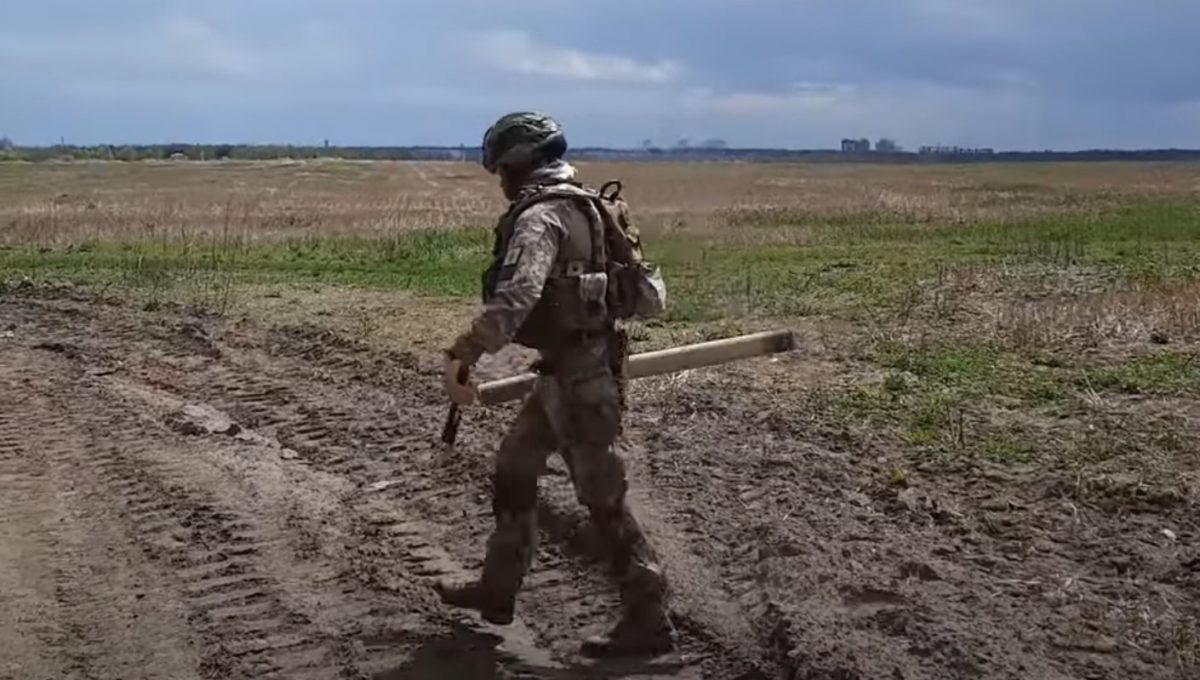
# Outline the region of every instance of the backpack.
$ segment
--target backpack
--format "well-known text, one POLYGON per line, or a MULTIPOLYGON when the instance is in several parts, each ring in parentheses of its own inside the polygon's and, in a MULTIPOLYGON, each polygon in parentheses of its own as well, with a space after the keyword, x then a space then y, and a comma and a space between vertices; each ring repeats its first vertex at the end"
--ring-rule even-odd
POLYGON ((628 204, 620 197, 621 183, 617 180, 610 180, 589 197, 604 222, 604 243, 607 256, 608 292, 607 306, 610 317, 617 319, 649 319, 661 316, 666 306, 666 291, 659 267, 648 262, 643 253, 640 233, 630 218, 628 204), (605 193, 611 187, 615 187, 611 193, 605 193))
POLYGON ((593 263, 604 262, 603 271, 607 277, 605 303, 608 317, 613 320, 650 319, 661 316, 666 307, 666 291, 659 267, 646 261, 642 248, 640 234, 630 218, 628 204, 620 195, 621 182, 610 179, 598 191, 573 183, 545 187, 516 202, 497 227, 492 266, 483 275, 484 300, 492 294, 505 246, 506 226, 512 224, 520 213, 535 203, 554 198, 567 198, 590 203, 601 217, 600 224, 592 224, 593 263))

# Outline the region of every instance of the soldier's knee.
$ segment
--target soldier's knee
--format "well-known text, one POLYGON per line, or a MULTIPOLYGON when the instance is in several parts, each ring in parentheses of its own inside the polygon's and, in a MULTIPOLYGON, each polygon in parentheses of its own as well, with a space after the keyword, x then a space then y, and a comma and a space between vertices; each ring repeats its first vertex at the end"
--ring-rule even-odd
POLYGON ((566 420, 566 435, 571 442, 590 447, 605 447, 611 444, 619 434, 621 416, 616 386, 610 376, 591 377, 569 387, 566 420))
POLYGON ((576 494, 580 503, 596 511, 605 512, 609 509, 616 512, 621 510, 628 488, 624 464, 620 457, 610 450, 590 455, 580 455, 574 466, 576 494))
POLYGON ((623 523, 625 512, 624 503, 619 500, 608 499, 603 501, 594 501, 585 503, 592 521, 603 527, 610 527, 619 526, 623 523))
POLYGON ((498 466, 493 477, 493 509, 496 514, 504 513, 519 514, 533 511, 536 507, 537 495, 537 475, 517 467, 503 466, 498 466))
POLYGON ((578 411, 571 413, 568 419, 568 436, 572 441, 591 446, 605 446, 614 442, 620 431, 620 419, 617 405, 605 403, 597 406, 592 412, 584 412, 578 411))

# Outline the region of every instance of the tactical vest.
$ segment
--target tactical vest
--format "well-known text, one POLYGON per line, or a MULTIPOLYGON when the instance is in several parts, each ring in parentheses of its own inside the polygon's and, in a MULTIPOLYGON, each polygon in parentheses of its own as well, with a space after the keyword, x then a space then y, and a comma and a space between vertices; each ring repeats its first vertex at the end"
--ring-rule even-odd
POLYGON ((598 332, 613 326, 607 308, 607 266, 604 242, 604 224, 591 201, 594 195, 573 182, 538 187, 514 202, 496 225, 492 262, 482 276, 482 296, 485 301, 494 294, 507 246, 517 219, 529 207, 546 200, 572 200, 585 218, 568 220, 566 225, 568 229, 538 302, 514 337, 514 342, 537 350, 551 349, 562 344, 578 333, 598 332))

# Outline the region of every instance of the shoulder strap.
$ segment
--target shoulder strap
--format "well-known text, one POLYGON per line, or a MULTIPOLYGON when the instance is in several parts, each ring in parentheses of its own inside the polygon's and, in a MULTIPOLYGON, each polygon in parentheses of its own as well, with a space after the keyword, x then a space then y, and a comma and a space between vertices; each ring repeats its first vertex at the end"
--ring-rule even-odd
POLYGON ((608 256, 607 239, 608 217, 600 193, 578 184, 570 183, 563 183, 552 185, 542 186, 515 201, 509 211, 507 218, 510 222, 515 221, 520 214, 531 206, 544 201, 557 198, 573 199, 588 215, 591 226, 591 251, 590 262, 592 271, 603 271, 608 256), (599 213, 599 222, 591 218, 588 208, 592 208, 599 213))
POLYGON ((538 189, 520 197, 511 203, 508 213, 508 218, 513 221, 523 212, 530 207, 538 203, 555 198, 564 197, 565 193, 555 187, 548 187, 538 189))
POLYGON ((550 199, 563 197, 569 195, 559 191, 557 187, 538 187, 533 190, 510 202, 508 209, 501 217, 496 227, 497 243, 502 237, 505 241, 511 234, 511 226, 524 211, 536 204, 550 199))

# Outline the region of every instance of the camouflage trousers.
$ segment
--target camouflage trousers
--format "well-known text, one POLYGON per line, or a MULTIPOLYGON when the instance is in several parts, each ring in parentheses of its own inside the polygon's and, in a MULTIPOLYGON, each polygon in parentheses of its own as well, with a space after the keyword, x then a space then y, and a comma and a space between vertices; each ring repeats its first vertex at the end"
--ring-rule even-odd
POLYGON ((481 585, 500 598, 514 598, 533 560, 537 545, 537 481, 550 454, 560 452, 568 469, 578 501, 585 506, 604 547, 618 585, 626 616, 659 616, 664 610, 668 586, 655 554, 626 501, 627 482, 624 462, 615 449, 621 417, 617 383, 608 363, 606 342, 565 351, 552 358, 552 375, 542 375, 499 447, 495 460, 493 509, 496 525, 488 541, 481 585))

